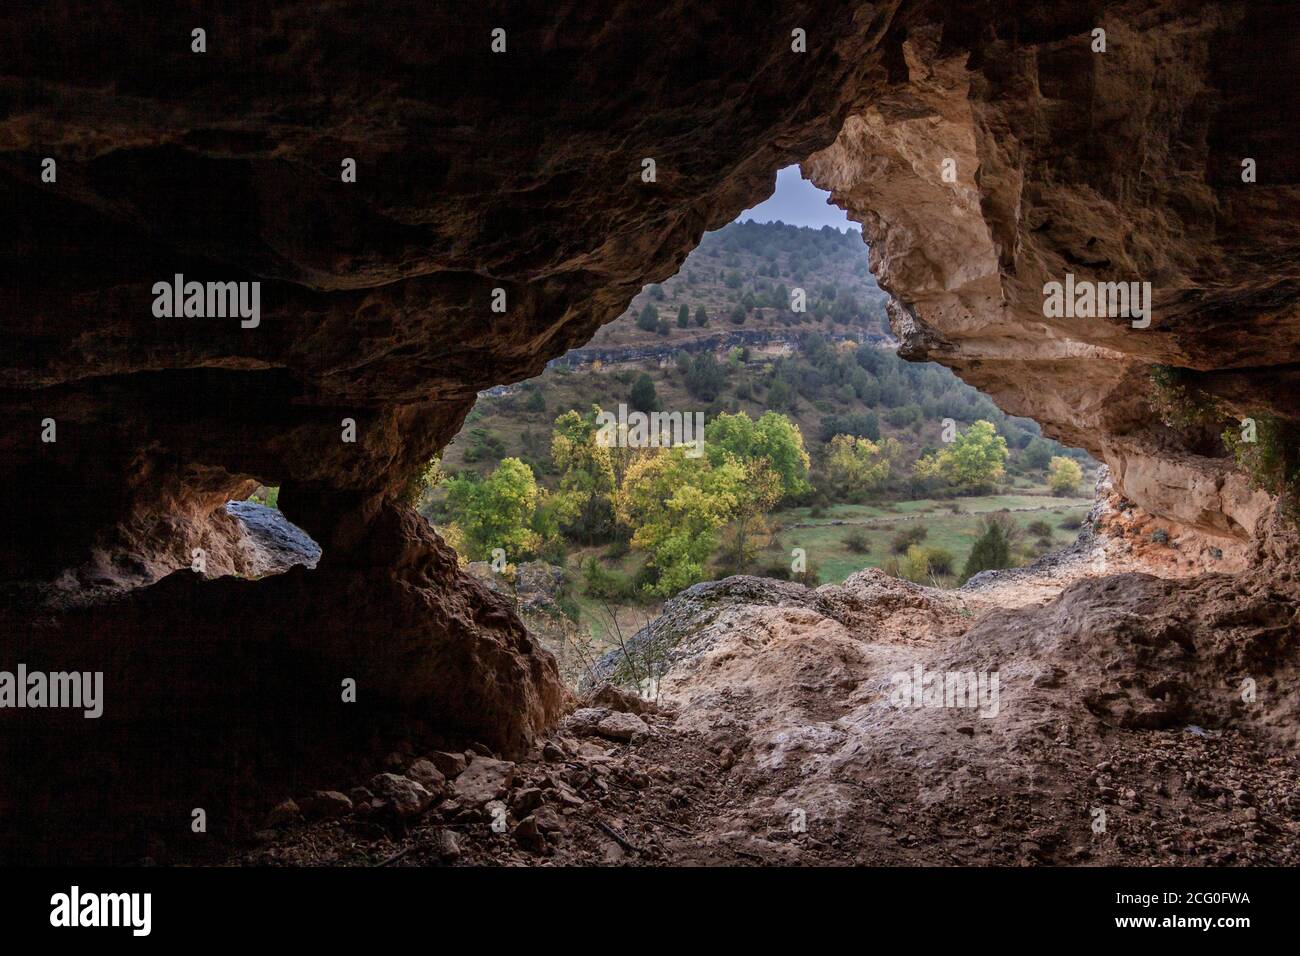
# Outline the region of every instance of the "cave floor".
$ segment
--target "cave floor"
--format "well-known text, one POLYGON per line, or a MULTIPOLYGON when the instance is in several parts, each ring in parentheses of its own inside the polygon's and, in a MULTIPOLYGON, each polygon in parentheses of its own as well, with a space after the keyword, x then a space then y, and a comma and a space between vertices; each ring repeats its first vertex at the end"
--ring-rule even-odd
MULTIPOLYGON (((369 774, 337 784, 350 795, 331 814, 279 812, 225 861, 232 865, 800 865, 1293 865, 1300 862, 1300 770, 1283 716, 1296 668, 1293 646, 1276 639, 1274 581, 1203 572, 1191 538, 1153 552, 1145 523, 1102 502, 1096 516, 1100 534, 1035 566, 953 593, 919 587, 869 571, 818 589, 735 577, 673 600, 654 627, 676 629, 676 650, 655 706, 606 685, 517 763, 499 761, 479 744, 466 753, 431 755, 444 770, 413 811, 380 794, 384 784, 369 774), (997 712, 890 706, 890 679, 919 667, 935 672, 994 670, 1002 681, 997 712), (1239 672, 1257 675, 1261 700, 1246 704, 1234 697, 1239 672)), ((427 771, 418 744, 406 741, 378 769, 418 778, 427 771)))

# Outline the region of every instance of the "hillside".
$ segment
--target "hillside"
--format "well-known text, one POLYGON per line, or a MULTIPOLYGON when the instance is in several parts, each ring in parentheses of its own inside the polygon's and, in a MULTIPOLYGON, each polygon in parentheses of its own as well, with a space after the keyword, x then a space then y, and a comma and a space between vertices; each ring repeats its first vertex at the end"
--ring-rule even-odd
MULTIPOLYGON (((1011 449, 1013 466, 1040 431, 1033 421, 1006 416, 989 400, 940 365, 906 363, 895 356, 885 313, 886 296, 868 271, 868 249, 857 234, 746 221, 707 234, 676 275, 662 284, 647 286, 618 319, 599 330, 589 344, 553 361, 541 376, 519 385, 498 387, 482 394, 460 433, 443 453, 443 470, 488 472, 505 456, 528 462, 543 484, 553 475, 548 452, 552 421, 564 411, 631 405, 631 389, 641 374, 649 375, 659 407, 668 411, 746 412, 755 418, 770 408, 787 413, 799 426, 816 465, 822 445, 837 433, 896 438, 912 459, 938 446, 945 417, 963 426, 981 418, 995 423, 1011 449), (807 292, 807 312, 790 311, 790 293, 797 288, 807 292)), ((1047 464, 1040 441, 1032 458, 1041 468, 1047 464)), ((1050 455, 1068 452, 1049 441, 1050 455)))

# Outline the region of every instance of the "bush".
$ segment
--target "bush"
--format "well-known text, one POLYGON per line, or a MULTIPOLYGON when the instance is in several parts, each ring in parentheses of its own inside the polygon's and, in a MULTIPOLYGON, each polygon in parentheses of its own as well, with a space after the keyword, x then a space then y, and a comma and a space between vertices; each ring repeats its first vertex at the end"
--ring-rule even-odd
POLYGON ((853 553, 858 554, 866 554, 870 552, 870 541, 865 532, 860 529, 855 529, 846 534, 843 540, 844 545, 853 553))
POLYGON ((637 326, 644 331, 656 331, 659 322, 658 309, 652 304, 647 304, 638 317, 636 321, 637 326))
POLYGON ((897 533, 891 541, 891 551, 895 554, 905 554, 913 546, 918 544, 928 536, 928 528, 922 524, 916 524, 897 533))
POLYGON ((953 573, 955 562, 955 556, 946 549, 933 547, 926 549, 926 555, 931 571, 936 575, 949 575, 953 573))
POLYGON ((583 589, 586 594, 594 598, 611 601, 625 601, 631 599, 635 593, 634 585, 626 576, 607 569, 594 557, 589 557, 583 566, 583 589))
POLYGON ((718 362, 712 353, 700 353, 694 357, 685 373, 685 386, 692 396, 703 401, 710 402, 717 398, 721 392, 725 383, 724 367, 718 362))
POLYGON ((659 403, 656 390, 652 380, 648 374, 642 373, 635 383, 629 394, 628 404, 634 410, 644 412, 652 412, 659 410, 659 403))
POLYGON ((1278 498, 1278 512, 1291 524, 1300 524, 1300 426, 1271 415, 1260 414, 1244 420, 1240 429, 1230 428, 1222 433, 1223 443, 1249 478, 1253 487, 1264 490, 1278 498), (1253 427, 1254 434, 1247 434, 1247 422, 1253 427))
POLYGON ((1051 459, 1048 472, 1048 482, 1053 494, 1061 496, 1074 495, 1083 477, 1082 470, 1077 462, 1063 456, 1056 456, 1051 459))
POLYGON ((1053 532, 1051 525, 1047 522, 1043 520, 1037 520, 1030 523, 1026 526, 1026 532, 1031 536, 1038 538, 1046 538, 1050 540, 1053 532))
POLYGON ((1059 523, 1058 527, 1065 530, 1077 530, 1082 527, 1083 521, 1081 518, 1074 516, 1068 516, 1059 523))
POLYGON ((971 550, 964 568, 963 577, 967 579, 982 571, 1008 568, 1014 565, 1013 546, 1021 535, 1021 530, 1008 513, 995 513, 981 518, 979 526, 980 534, 971 550))

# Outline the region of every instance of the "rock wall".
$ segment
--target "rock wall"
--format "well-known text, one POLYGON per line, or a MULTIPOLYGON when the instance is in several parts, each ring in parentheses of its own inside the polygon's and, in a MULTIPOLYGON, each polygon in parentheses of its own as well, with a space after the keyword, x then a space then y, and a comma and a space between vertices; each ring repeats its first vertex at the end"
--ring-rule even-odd
POLYGON ((804 162, 804 173, 862 222, 880 284, 896 297, 891 318, 909 357, 939 361, 994 397, 1006 411, 1037 419, 1050 434, 1106 460, 1120 489, 1149 511, 1212 533, 1246 539, 1270 510, 1271 496, 1252 489, 1215 440, 1195 442, 1163 424, 1151 405, 1150 366, 1174 365, 1223 405, 1222 427, 1249 415, 1298 416, 1293 364, 1300 355, 1299 243, 1290 224, 1300 199, 1296 125, 1285 118, 1300 86, 1295 9, 1281 4, 1122 3, 1028 4, 1028 15, 1010 21, 991 3, 931 12, 935 20, 895 32, 888 88, 847 121, 835 143, 804 162), (1044 285, 1070 274, 1078 281, 1151 283, 1154 303, 1148 328, 1125 317, 1049 318, 1044 313, 1044 285), (1255 160, 1257 180, 1242 182, 1245 158, 1255 160), (1105 31, 1105 51, 1095 49, 1097 27, 1105 31))

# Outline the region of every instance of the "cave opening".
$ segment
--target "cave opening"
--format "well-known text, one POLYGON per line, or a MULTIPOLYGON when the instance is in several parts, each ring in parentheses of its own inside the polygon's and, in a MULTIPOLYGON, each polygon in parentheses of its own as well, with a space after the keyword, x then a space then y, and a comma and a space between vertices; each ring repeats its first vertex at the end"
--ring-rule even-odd
POLYGON ((876 282, 859 225, 792 164, 777 172, 773 193, 717 231, 706 232, 669 278, 644 285, 620 315, 526 381, 481 390, 461 429, 424 474, 414 503, 471 574, 510 602, 542 644, 556 656, 566 684, 584 690, 609 677, 653 697, 660 661, 640 660, 644 633, 670 600, 694 584, 741 575, 818 587, 871 568, 919 585, 954 588, 987 571, 1080 560, 1090 536, 1100 464, 1085 451, 1049 440, 1034 421, 1005 414, 992 400, 937 363, 903 361, 886 311, 890 297, 876 282), (684 492, 728 501, 709 516, 682 503, 684 492), (714 485, 726 464, 739 470, 734 490, 714 485), (698 521, 692 536, 669 539, 665 527, 698 521), (681 422, 699 418, 699 438, 682 437, 681 422), (764 488, 768 471, 785 468, 776 489, 764 488))

